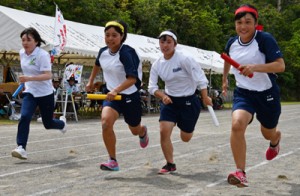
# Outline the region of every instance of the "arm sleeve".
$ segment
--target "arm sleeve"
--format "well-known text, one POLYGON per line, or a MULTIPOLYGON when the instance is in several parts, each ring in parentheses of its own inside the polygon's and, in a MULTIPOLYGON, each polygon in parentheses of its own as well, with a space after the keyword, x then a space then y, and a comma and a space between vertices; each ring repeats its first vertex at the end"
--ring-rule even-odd
POLYGON ((109 47, 103 47, 105 48, 101 48, 98 53, 97 57, 95 61, 95 65, 100 67, 101 65, 99 60, 101 55, 103 51, 104 51, 109 47))
POLYGON ((135 85, 138 89, 139 89, 141 85, 141 81, 138 74, 138 70, 140 65, 140 60, 135 50, 132 48, 125 46, 124 45, 120 51, 120 60, 124 66, 125 74, 126 72, 126 77, 130 76, 135 77, 137 81, 135 85))
POLYGON ((263 43, 260 46, 260 50, 265 54, 266 58, 266 63, 269 63, 274 61, 279 58, 282 58, 283 56, 275 39, 271 34, 265 32, 263 35, 263 41, 257 43, 263 43))
POLYGON ((185 62, 185 64, 184 66, 187 71, 192 77, 193 81, 195 81, 196 85, 197 85, 197 89, 206 89, 208 84, 208 81, 206 77, 204 72, 201 67, 194 59, 194 58, 188 56, 184 62, 185 62))
POLYGON ((228 41, 225 47, 225 52, 228 56, 229 54, 230 47, 235 40, 239 38, 236 36, 235 37, 231 37, 228 41))
POLYGON ((37 62, 39 63, 40 67, 40 71, 51 71, 52 67, 51 69, 51 62, 50 55, 49 53, 40 51, 41 52, 37 55, 36 59, 37 57, 37 62))
POLYGON ((154 92, 159 89, 158 84, 158 72, 155 65, 155 62, 154 62, 150 70, 149 81, 148 88, 148 92, 152 95, 154 95, 154 92))

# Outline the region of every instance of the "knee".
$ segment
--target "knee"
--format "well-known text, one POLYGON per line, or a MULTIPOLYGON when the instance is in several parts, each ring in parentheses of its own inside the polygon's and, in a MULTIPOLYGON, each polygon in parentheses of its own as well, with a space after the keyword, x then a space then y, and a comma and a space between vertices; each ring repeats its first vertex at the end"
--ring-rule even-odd
POLYGON ((246 128, 247 124, 242 122, 241 120, 234 120, 232 123, 232 130, 231 128, 232 133, 243 133, 246 128))
POLYGON ((31 120, 31 116, 29 115, 22 115, 20 119, 20 122, 28 122, 28 124, 31 120))
POLYGON ((109 131, 113 129, 113 122, 108 119, 104 118, 101 119, 102 131, 108 132, 106 131, 109 131))
POLYGON ((181 137, 181 140, 184 142, 188 142, 192 139, 191 138, 187 138, 181 137))
POLYGON ((181 140, 184 142, 189 142, 191 140, 192 136, 192 134, 187 134, 189 135, 184 134, 186 135, 181 134, 181 140))
POLYGON ((44 124, 45 129, 52 129, 52 123, 47 121, 43 121, 43 126, 44 124))
POLYGON ((51 129, 52 127, 50 123, 44 123, 45 130, 46 129, 51 129))

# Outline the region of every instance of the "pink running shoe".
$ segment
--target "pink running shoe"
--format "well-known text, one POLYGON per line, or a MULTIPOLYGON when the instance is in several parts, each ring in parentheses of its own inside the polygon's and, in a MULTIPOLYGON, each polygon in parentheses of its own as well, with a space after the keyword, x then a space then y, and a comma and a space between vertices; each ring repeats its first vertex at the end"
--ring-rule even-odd
POLYGON ((172 163, 167 163, 166 165, 162 167, 162 169, 157 173, 160 174, 165 174, 174 173, 176 170, 176 164, 172 163))
POLYGON ((147 127, 145 126, 144 125, 145 129, 145 134, 143 138, 140 137, 140 144, 141 148, 146 148, 149 142, 149 137, 147 131, 147 127))
POLYGON ((234 185, 241 188, 242 187, 248 187, 248 183, 246 178, 246 174, 242 171, 238 170, 229 174, 227 180, 229 184, 234 185))
POLYGON ((278 144, 274 147, 269 146, 266 152, 266 158, 267 160, 271 160, 273 159, 279 154, 280 146, 279 141, 278 144))
POLYGON ((117 161, 109 159, 107 162, 103 163, 100 164, 100 168, 101 170, 112 171, 119 171, 119 167, 117 161))

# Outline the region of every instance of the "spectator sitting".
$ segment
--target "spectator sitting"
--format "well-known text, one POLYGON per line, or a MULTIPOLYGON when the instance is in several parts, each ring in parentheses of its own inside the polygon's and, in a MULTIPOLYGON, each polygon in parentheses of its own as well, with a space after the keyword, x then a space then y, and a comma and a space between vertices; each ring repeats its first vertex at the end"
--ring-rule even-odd
POLYGON ((54 94, 56 95, 58 91, 58 89, 62 89, 61 84, 61 78, 55 77, 52 79, 52 83, 54 90, 54 94))
MULTIPOLYGON (((76 85, 78 82, 73 75, 67 80, 66 86, 66 90, 69 96, 70 95, 74 95, 72 96, 81 95, 80 92, 80 91, 77 85, 76 85)), ((68 104, 67 107, 67 111, 71 111, 73 110, 69 108, 72 107, 71 104, 68 104)), ((78 111, 79 107, 77 103, 75 101, 75 105, 76 111, 78 111)), ((71 98, 70 99, 71 101, 71 98)))

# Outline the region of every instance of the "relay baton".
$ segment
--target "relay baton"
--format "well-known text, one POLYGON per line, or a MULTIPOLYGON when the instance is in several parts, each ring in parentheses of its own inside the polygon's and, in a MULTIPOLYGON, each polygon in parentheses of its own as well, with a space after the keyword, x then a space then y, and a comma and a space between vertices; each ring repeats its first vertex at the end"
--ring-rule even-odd
POLYGON ((213 121, 216 127, 217 126, 218 127, 219 126, 219 122, 212 107, 213 106, 207 105, 207 107, 209 111, 213 121))
POLYGON ((24 83, 21 83, 13 94, 12 97, 12 98, 16 98, 17 96, 23 88, 24 87, 24 83))
MULTIPOLYGON (((106 94, 87 94, 87 99, 96 100, 105 100, 107 96, 106 94)), ((121 95, 116 95, 114 98, 114 100, 121 100, 122 96, 121 98, 121 95)))
MULTIPOLYGON (((226 54, 224 53, 222 53, 221 56, 221 58, 225 60, 226 62, 230 64, 234 67, 239 70, 243 70, 240 68, 239 69, 240 65, 240 64, 235 61, 226 54)), ((253 73, 252 73, 247 76, 250 78, 254 77, 253 76, 253 73)))

